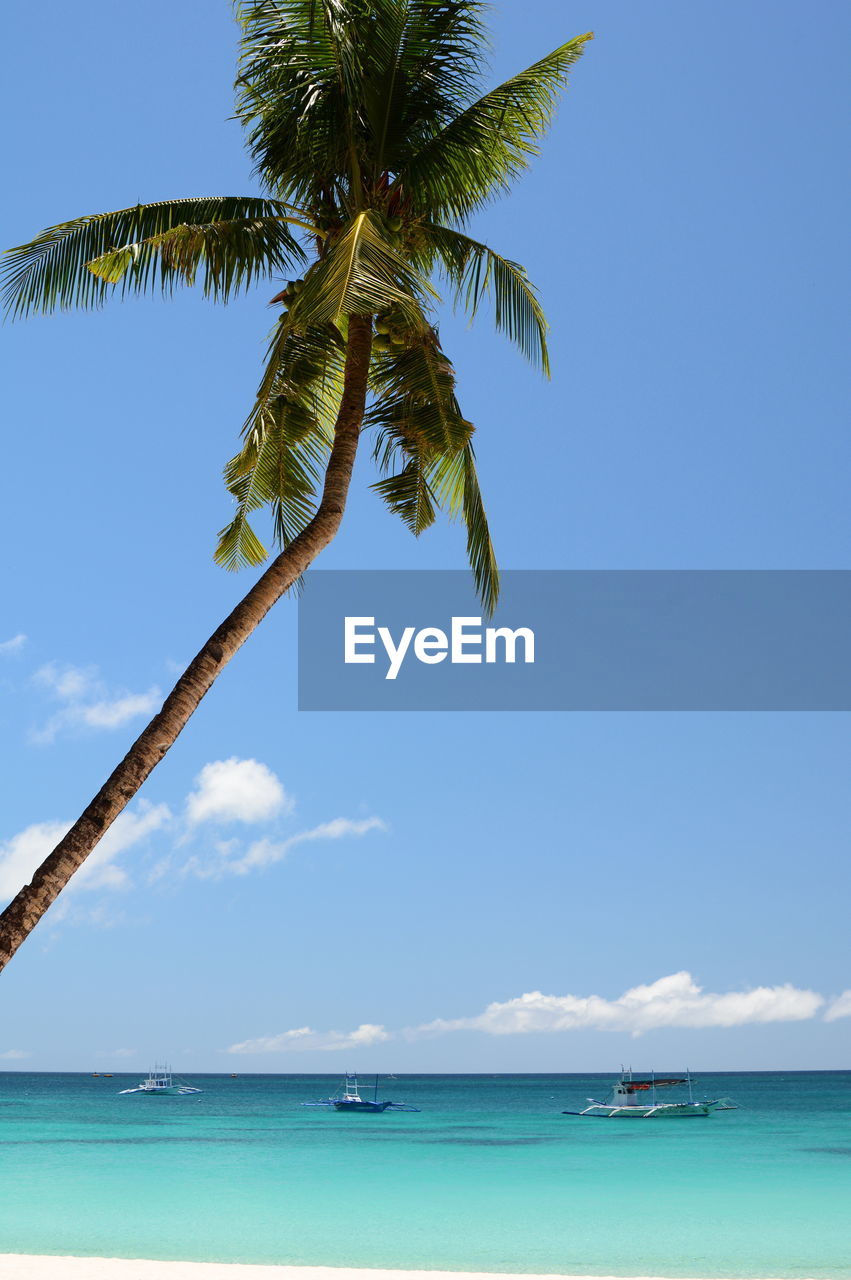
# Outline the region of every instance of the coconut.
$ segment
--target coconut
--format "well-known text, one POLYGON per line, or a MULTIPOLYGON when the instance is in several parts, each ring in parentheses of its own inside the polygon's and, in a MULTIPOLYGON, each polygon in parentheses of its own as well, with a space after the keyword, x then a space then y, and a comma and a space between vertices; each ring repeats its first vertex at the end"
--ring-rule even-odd
POLYGON ((373 343, 374 349, 381 351, 385 351, 388 350, 391 344, 391 340, 389 336, 385 334, 380 333, 375 336, 373 343))

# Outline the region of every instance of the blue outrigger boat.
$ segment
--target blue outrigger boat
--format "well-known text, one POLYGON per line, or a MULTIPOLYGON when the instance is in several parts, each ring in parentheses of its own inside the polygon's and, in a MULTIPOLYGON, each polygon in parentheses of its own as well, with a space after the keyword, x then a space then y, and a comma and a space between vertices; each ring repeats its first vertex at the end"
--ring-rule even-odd
POLYGON ((339 1112, 350 1113, 381 1113, 390 1110, 418 1113, 420 1109, 403 1103, 378 1099, 378 1075, 375 1079, 373 1099, 363 1098, 359 1092, 357 1076, 352 1073, 347 1073, 345 1080, 337 1094, 327 1099, 301 1103, 302 1106, 331 1108, 339 1112))

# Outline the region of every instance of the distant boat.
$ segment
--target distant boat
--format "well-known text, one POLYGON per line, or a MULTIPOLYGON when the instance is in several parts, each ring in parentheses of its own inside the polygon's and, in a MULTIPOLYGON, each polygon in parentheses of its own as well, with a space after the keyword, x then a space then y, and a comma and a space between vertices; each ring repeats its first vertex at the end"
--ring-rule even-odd
POLYGON ((120 1091, 122 1095, 140 1093, 148 1095, 171 1096, 178 1095, 197 1094, 203 1091, 179 1080, 175 1081, 170 1068, 155 1066, 148 1076, 136 1087, 120 1091))
POLYGON ((343 1113, 381 1113, 390 1110, 418 1113, 420 1109, 403 1103, 378 1099, 378 1085, 379 1077, 375 1076, 374 1093, 373 1099, 361 1097, 358 1086, 358 1080, 356 1074, 348 1073, 337 1094, 327 1099, 305 1102, 300 1105, 315 1107, 327 1107, 343 1113))
POLYGON ((581 1111, 565 1111, 561 1114, 607 1118, 679 1118, 706 1117, 716 1110, 737 1109, 729 1099, 718 1099, 710 1101, 694 1101, 693 1082, 689 1071, 678 1077, 656 1077, 654 1073, 645 1078, 634 1077, 631 1069, 621 1072, 620 1080, 613 1085, 609 1099, 605 1102, 589 1099, 590 1106, 581 1111), (686 1086, 689 1100, 657 1101, 657 1090, 686 1086))

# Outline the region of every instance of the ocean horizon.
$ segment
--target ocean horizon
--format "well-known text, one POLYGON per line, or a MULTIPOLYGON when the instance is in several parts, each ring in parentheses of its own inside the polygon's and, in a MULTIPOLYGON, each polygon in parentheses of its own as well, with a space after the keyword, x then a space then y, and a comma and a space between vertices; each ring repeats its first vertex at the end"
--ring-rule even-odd
POLYGON ((60 1073, 0 1072, 0 1155, 4 1192, 0 1206, 0 1252, 350 1267, 630 1276, 749 1278, 851 1277, 846 1221, 851 1192, 851 1072, 695 1072, 695 1097, 729 1096, 740 1108, 686 1121, 601 1121, 562 1115, 604 1095, 612 1074, 410 1074, 380 1078, 379 1095, 422 1108, 418 1114, 346 1115, 299 1105, 333 1093, 340 1074, 193 1073, 185 1078, 204 1092, 165 1099, 119 1093, 139 1081, 140 1073, 60 1073))

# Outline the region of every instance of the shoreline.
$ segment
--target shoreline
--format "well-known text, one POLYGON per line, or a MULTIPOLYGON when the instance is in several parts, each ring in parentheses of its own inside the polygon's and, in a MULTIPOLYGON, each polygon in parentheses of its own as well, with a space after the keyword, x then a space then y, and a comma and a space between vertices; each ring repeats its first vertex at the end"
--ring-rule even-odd
MULTIPOLYGON (((564 1273, 492 1273, 433 1270, 370 1269, 364 1268, 177 1261, 0 1253, 0 1270, 5 1280, 510 1280, 651 1280, 673 1280, 669 1277, 634 1276, 571 1276, 564 1273)), ((752 1280, 779 1280, 779 1278, 759 1277, 752 1280)), ((681 1280, 697 1280, 694 1276, 681 1280)))

